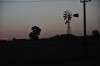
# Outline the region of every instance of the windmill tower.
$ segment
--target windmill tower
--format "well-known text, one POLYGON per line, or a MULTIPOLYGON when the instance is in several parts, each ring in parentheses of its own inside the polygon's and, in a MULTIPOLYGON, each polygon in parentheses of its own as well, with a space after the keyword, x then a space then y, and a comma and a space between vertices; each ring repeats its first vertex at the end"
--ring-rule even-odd
POLYGON ((70 34, 71 32, 70 21, 71 23, 72 16, 75 17, 79 17, 79 14, 73 14, 73 16, 69 10, 65 10, 67 11, 64 11, 63 17, 65 21, 66 20, 65 24, 67 24, 67 34, 70 34))
POLYGON ((63 18, 64 16, 64 20, 66 20, 65 24, 67 24, 67 31, 68 33, 66 34, 70 34, 71 30, 70 23, 72 16, 71 12, 68 10, 64 11, 64 12, 63 16, 64 14, 63 18))

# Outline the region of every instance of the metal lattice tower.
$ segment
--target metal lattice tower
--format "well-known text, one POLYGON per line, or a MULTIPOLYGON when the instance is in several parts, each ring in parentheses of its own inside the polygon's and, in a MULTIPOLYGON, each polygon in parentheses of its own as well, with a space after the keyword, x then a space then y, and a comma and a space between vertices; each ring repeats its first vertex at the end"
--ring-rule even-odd
POLYGON ((68 10, 64 11, 64 12, 63 16, 64 14, 63 18, 64 16, 64 20, 66 20, 65 24, 67 24, 67 34, 70 34, 71 30, 70 23, 72 16, 71 12, 68 10))
MULTIPOLYGON (((67 24, 67 33, 65 34, 70 34, 71 32, 70 21, 71 23, 72 16, 71 12, 69 10, 65 10, 67 11, 64 11, 63 18, 64 16, 64 20, 66 20, 65 24, 67 24)), ((73 14, 73 17, 79 17, 79 14, 73 14)))

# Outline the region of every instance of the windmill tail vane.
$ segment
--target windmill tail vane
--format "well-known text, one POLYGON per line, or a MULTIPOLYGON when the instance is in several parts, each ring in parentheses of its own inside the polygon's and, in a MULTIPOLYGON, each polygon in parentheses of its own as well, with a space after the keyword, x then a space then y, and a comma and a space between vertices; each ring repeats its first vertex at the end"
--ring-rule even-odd
POLYGON ((79 17, 79 16, 78 12, 77 14, 73 14, 73 17, 79 17))

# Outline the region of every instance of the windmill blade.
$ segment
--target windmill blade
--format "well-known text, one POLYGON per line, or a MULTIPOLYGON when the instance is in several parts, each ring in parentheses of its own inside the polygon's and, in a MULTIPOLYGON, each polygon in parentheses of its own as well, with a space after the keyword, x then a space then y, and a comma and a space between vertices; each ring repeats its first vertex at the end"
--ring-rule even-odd
POLYGON ((65 12, 64 10, 64 14, 67 14, 66 10, 65 12))
POLYGON ((67 18, 69 16, 66 15, 62 16, 67 18))
POLYGON ((70 11, 69 14, 70 15, 72 15, 70 11))
POLYGON ((63 16, 64 20, 66 20, 68 18, 65 16, 63 16))
POLYGON ((65 12, 63 15, 67 16, 67 14, 65 12))

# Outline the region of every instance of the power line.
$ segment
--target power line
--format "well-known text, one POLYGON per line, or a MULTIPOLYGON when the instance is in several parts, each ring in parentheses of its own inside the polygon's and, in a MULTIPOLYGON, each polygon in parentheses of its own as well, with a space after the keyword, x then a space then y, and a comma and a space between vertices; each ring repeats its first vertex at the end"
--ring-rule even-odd
POLYGON ((0 3, 26 3, 37 2, 44 2, 42 1, 0 1, 0 3))
POLYGON ((41 0, 35 1, 37 0, 33 1, 0 1, 0 3, 26 3, 39 2, 53 2, 66 1, 76 1, 74 0, 41 0))

